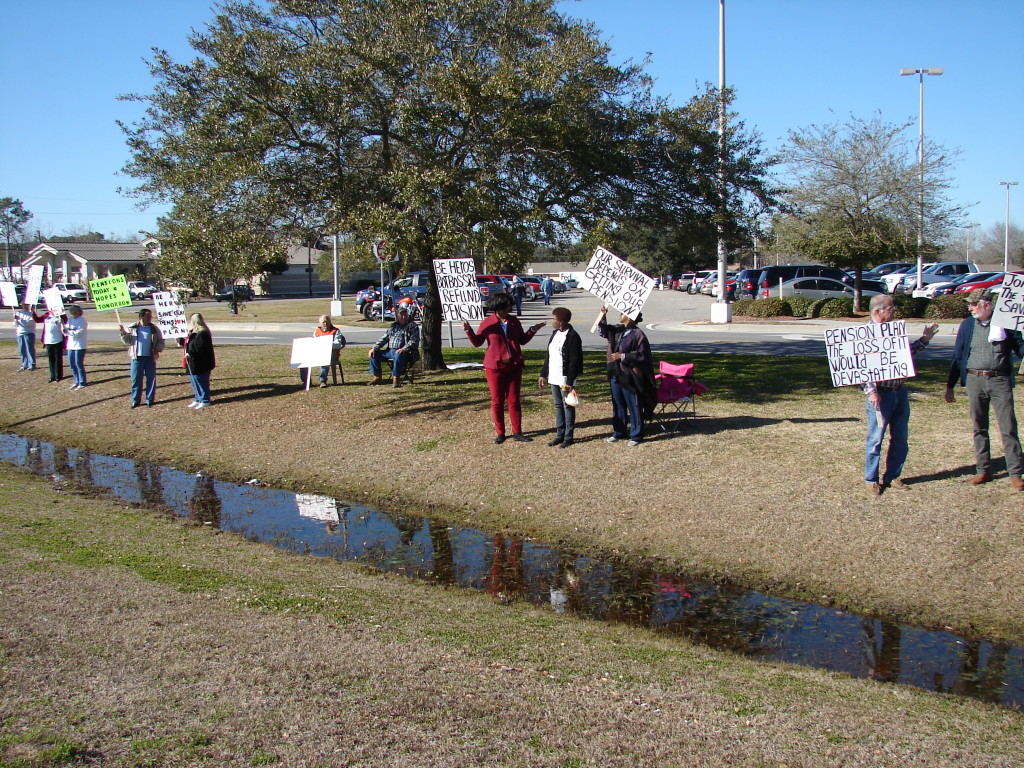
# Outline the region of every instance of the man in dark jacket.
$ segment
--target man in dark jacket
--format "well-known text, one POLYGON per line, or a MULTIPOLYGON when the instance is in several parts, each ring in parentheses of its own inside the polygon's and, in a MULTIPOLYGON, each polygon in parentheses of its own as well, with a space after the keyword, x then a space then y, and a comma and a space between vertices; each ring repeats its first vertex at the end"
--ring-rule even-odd
POLYGON ((540 374, 538 383, 541 388, 550 383, 555 412, 556 437, 549 442, 549 446, 560 445, 562 449, 571 446, 574 442, 575 406, 566 402, 566 397, 574 391, 576 381, 583 368, 582 339, 570 324, 571 310, 557 306, 552 312, 552 326, 554 330, 548 344, 546 356, 540 374))
POLYGON ((976 457, 976 473, 969 482, 973 485, 980 485, 992 479, 989 431, 989 409, 994 410, 999 426, 1010 483, 1015 491, 1024 491, 1024 458, 1019 440, 1013 397, 1014 378, 1013 355, 1024 356, 1024 340, 1020 332, 992 326, 993 304, 991 295, 982 289, 971 291, 967 298, 972 316, 963 320, 958 330, 945 395, 946 402, 954 403, 954 388, 957 382, 966 387, 973 426, 973 438, 976 457))
POLYGON ((620 314, 620 324, 610 325, 606 321, 607 307, 602 307, 598 326, 599 334, 608 341, 607 353, 608 371, 613 404, 612 424, 614 433, 605 441, 612 443, 629 437, 628 447, 636 447, 643 441, 644 417, 652 414, 656 405, 657 387, 653 371, 653 359, 648 339, 636 323, 643 321, 640 313, 635 320, 624 314, 620 314))

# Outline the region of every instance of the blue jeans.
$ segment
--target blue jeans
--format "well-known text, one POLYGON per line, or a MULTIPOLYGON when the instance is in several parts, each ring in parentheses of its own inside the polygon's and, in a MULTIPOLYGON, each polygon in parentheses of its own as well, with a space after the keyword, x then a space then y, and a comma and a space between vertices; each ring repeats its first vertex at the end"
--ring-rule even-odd
POLYGON ((189 374, 189 380, 193 390, 195 402, 199 403, 210 404, 210 387, 209 385, 211 372, 207 371, 199 374, 189 374))
POLYGON ((32 369, 36 368, 35 341, 35 333, 27 333, 17 335, 18 347, 21 359, 21 364, 23 368, 32 369))
POLYGON ((85 386, 86 382, 86 376, 84 366, 84 359, 86 350, 82 349, 78 350, 67 350, 68 363, 73 377, 74 384, 80 386, 85 386))
MULTIPOLYGON (((327 382, 329 366, 324 366, 319 369, 319 378, 320 382, 325 383, 327 382)), ((306 368, 298 368, 301 382, 305 385, 310 370, 306 368)))
POLYGON ((566 441, 574 441, 575 408, 565 404, 564 397, 567 393, 563 392, 559 385, 551 385, 552 397, 555 410, 555 423, 557 436, 566 441))
POLYGON ((895 391, 879 390, 880 402, 878 411, 866 400, 866 408, 868 426, 865 455, 865 481, 869 483, 879 483, 879 465, 882 441, 886 431, 889 431, 889 443, 887 451, 885 472, 882 478, 882 485, 900 477, 908 452, 908 443, 910 408, 908 396, 905 388, 895 391))
POLYGON ((552 293, 548 291, 544 291, 543 296, 545 305, 550 305, 551 300, 552 296, 552 293))
POLYGON ((619 384, 617 377, 612 377, 610 381, 613 410, 612 418, 613 436, 620 438, 628 437, 632 440, 638 442, 643 440, 644 425, 642 412, 637 394, 627 389, 619 384))
POLYGON ((397 353, 393 350, 383 350, 375 349, 373 355, 369 360, 369 364, 370 370, 373 376, 378 377, 382 376, 382 369, 381 360, 387 359, 391 365, 393 378, 402 378, 405 368, 413 353, 409 352, 403 352, 397 353))
POLYGON ((156 386, 156 360, 151 356, 132 358, 130 371, 131 381, 131 395, 133 404, 140 404, 142 400, 143 388, 143 378, 145 378, 145 399, 148 404, 153 404, 156 386))

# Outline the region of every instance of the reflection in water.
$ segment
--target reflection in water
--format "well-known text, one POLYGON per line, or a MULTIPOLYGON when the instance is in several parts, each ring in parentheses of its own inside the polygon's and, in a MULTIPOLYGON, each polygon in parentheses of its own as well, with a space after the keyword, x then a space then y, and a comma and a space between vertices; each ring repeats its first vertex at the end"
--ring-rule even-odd
POLYGON ((221 482, 167 468, 55 446, 11 435, 0 435, 0 460, 64 480, 103 489, 118 498, 173 510, 177 514, 289 550, 362 563, 439 583, 485 590, 502 602, 521 600, 586 617, 622 622, 766 660, 796 663, 1024 708, 1024 648, 899 625, 821 606, 694 580, 642 566, 583 556, 510 536, 455 526, 405 513, 389 514, 325 497, 221 482))

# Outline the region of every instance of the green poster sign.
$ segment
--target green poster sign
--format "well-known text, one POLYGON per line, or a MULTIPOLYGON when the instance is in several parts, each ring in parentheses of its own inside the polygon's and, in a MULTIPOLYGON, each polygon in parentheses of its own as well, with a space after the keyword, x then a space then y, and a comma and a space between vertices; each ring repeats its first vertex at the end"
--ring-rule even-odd
POLYGON ((89 281, 89 286, 95 305, 96 310, 106 310, 124 307, 132 305, 132 301, 128 288, 126 279, 123 274, 110 277, 102 278, 89 281))

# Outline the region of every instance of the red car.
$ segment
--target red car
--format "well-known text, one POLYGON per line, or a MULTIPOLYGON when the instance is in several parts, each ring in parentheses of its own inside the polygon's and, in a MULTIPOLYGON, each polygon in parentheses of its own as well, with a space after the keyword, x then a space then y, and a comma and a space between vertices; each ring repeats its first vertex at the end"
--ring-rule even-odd
MULTIPOLYGON (((955 289, 954 295, 964 294, 977 289, 987 289, 999 286, 1002 284, 1005 273, 1000 273, 995 277, 987 280, 965 283, 955 289)), ((1010 274, 1022 275, 1024 272, 1017 271, 1010 274)))

